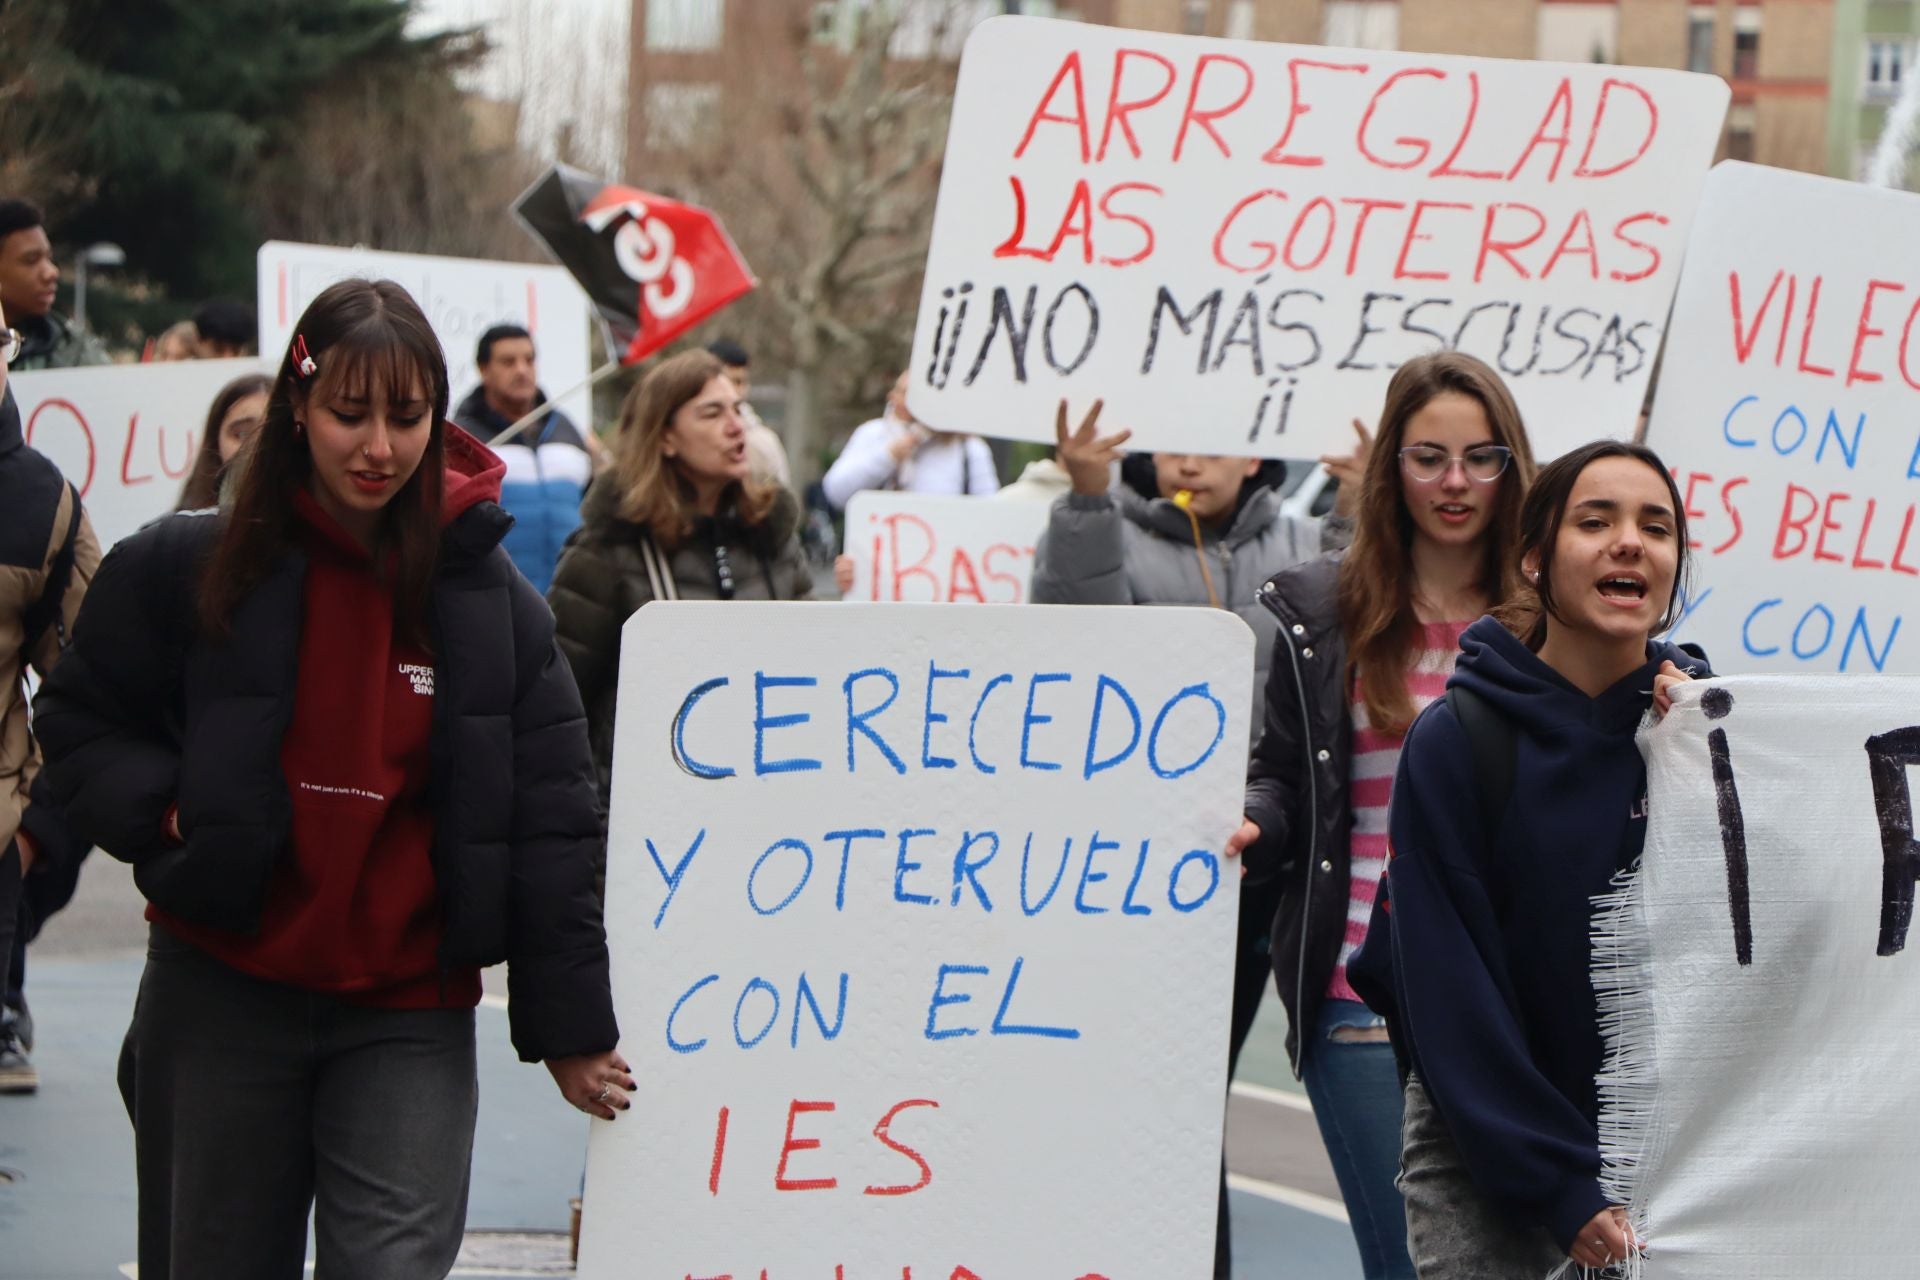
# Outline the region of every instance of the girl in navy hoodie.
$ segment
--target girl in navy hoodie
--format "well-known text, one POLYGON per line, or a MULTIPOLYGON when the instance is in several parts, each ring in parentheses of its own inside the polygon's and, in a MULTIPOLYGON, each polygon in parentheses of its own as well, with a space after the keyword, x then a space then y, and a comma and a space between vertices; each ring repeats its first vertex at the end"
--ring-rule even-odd
POLYGON ((325 290, 300 317, 228 509, 172 516, 121 542, 102 565, 76 623, 73 646, 38 698, 36 722, 53 788, 77 832, 132 866, 151 921, 147 961, 121 1061, 120 1087, 136 1133, 139 1274, 150 1279, 299 1280, 312 1210, 319 1276, 377 1280, 446 1275, 462 1241, 477 1098, 474 1014, 483 966, 510 960, 508 1019, 521 1057, 546 1064, 569 1103, 610 1120, 634 1085, 616 1049, 606 946, 594 880, 600 830, 584 714, 544 603, 498 545, 510 521, 497 505, 502 463, 447 420, 447 375, 437 338, 400 286, 352 279, 325 290))
MULTIPOLYGON (((1603 1047, 1591 975, 1593 903, 1640 854, 1646 826, 1645 770, 1634 737, 1647 712, 1663 713, 1672 684, 1706 670, 1675 646, 1653 639, 1673 623, 1686 564, 1685 506, 1660 458, 1642 446, 1600 441, 1564 456, 1540 472, 1522 512, 1519 565, 1534 597, 1509 619, 1483 618, 1466 631, 1451 688, 1505 723, 1512 753, 1511 786, 1504 797, 1489 795, 1476 771, 1476 744, 1447 700, 1435 704, 1409 731, 1392 792, 1389 877, 1393 1000, 1411 1067, 1406 1093, 1401 1179, 1414 1263, 1422 1280, 1539 1280, 1570 1259, 1590 1269, 1621 1261, 1635 1245, 1624 1211, 1602 1192, 1595 1081, 1603 1047)), ((1379 972, 1372 944, 1354 963, 1357 971, 1379 972)))

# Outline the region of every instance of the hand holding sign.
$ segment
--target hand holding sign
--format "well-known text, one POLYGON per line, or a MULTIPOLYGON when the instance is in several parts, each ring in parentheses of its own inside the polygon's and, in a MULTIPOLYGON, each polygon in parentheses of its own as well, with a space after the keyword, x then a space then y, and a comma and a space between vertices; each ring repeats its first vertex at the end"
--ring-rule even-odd
POLYGON ((1359 440, 1351 453, 1322 455, 1319 459, 1339 485, 1336 494, 1336 512, 1343 516, 1350 516, 1356 511, 1366 468, 1373 445, 1373 435, 1361 419, 1354 418, 1351 424, 1359 440))
POLYGON ((1069 473, 1074 493, 1089 496, 1104 494, 1108 491, 1112 468, 1125 456, 1121 446, 1132 437, 1129 429, 1102 438, 1094 432, 1104 401, 1096 400, 1076 431, 1068 434, 1068 403, 1063 398, 1058 404, 1056 416, 1056 445, 1058 461, 1069 473))

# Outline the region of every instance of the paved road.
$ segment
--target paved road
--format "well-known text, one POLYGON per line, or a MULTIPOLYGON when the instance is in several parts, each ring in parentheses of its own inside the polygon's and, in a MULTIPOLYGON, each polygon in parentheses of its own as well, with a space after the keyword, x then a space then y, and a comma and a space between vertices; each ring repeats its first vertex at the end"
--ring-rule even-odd
MULTIPOLYGON (((0 1275, 12 1280, 99 1280, 132 1274, 134 1207, 131 1137, 113 1082, 113 1068, 137 983, 143 934, 140 900, 123 865, 96 856, 72 907, 52 924, 31 955, 29 988, 38 1027, 42 1091, 33 1098, 0 1098, 0 1275)), ((474 1277, 569 1275, 563 1248, 569 1198, 578 1191, 587 1122, 561 1100, 543 1071, 518 1064, 508 1044, 495 973, 489 973, 491 996, 479 1014, 482 1106, 477 1134, 467 1254, 455 1276, 474 1277)), ((1285 1067, 1282 1019, 1270 1002, 1242 1060, 1242 1081, 1229 1103, 1228 1148, 1239 1280, 1359 1280, 1360 1269, 1311 1115, 1285 1067)))

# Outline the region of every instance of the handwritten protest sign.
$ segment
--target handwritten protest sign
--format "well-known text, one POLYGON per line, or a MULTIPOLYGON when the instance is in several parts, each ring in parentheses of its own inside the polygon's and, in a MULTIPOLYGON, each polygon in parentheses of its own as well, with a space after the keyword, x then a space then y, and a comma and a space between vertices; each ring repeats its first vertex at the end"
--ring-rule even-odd
POLYGON ((1601 1133, 1610 1198, 1628 1206, 1649 1248, 1643 1280, 1856 1280, 1910 1272, 1915 1150, 1920 1148, 1920 1063, 1909 1050, 1920 1021, 1920 937, 1911 932, 1920 845, 1916 846, 1909 769, 1920 760, 1920 680, 1874 676, 1758 676, 1680 687, 1671 714, 1640 737, 1649 772, 1649 829, 1639 875, 1600 918, 1594 970, 1613 1057, 1601 1080, 1601 1133))
POLYGON ((1377 417, 1391 370, 1414 355, 1451 345, 1488 359, 1507 375, 1543 458, 1600 435, 1632 431, 1675 280, 1680 249, 1719 134, 1729 91, 1716 77, 1605 65, 1565 65, 1211 40, 1037 19, 993 18, 970 36, 960 73, 913 349, 909 401, 915 415, 940 428, 1051 440, 1056 401, 1105 398, 1112 422, 1135 429, 1135 447, 1227 455, 1308 456, 1350 444, 1349 419, 1377 417))
POLYGON ((49 457, 80 490, 91 522, 103 548, 173 509, 200 443, 206 416, 217 393, 234 377, 263 370, 261 360, 231 359, 53 370, 9 375, 27 443, 49 457))
POLYGON ((1217 854, 1240 817, 1253 644, 1245 625, 1220 611, 1081 608, 955 609, 929 605, 648 605, 624 629, 606 913, 622 1047, 642 1090, 631 1115, 592 1133, 579 1273, 596 1280, 816 1277, 826 1280, 1204 1280, 1211 1272, 1238 873, 1217 854))
POLYGON ((1720 671, 1782 670, 1920 673, 1920 641, 1901 623, 1920 606, 1920 531, 1914 527, 1920 467, 1920 269, 1906 268, 1920 196, 1761 167, 1728 162, 1714 169, 1691 237, 1648 439, 1674 470, 1687 506, 1699 578, 1674 638, 1702 643, 1720 671))
MULTIPOLYGON (((474 361, 479 336, 498 323, 523 325, 535 339, 540 385, 550 394, 560 395, 585 382, 590 370, 588 299, 565 269, 553 266, 354 249, 274 241, 263 244, 258 252, 257 281, 261 352, 277 362, 293 336, 293 326, 306 306, 326 287, 344 278, 392 279, 404 287, 421 307, 441 341, 450 374, 453 406, 479 383, 474 361)), ((561 396, 560 406, 584 430, 591 422, 590 391, 561 396)))
POLYGON ((853 586, 845 598, 860 601, 1019 603, 1027 601, 1036 541, 1046 526, 1051 505, 1047 502, 865 490, 854 495, 847 508, 845 545, 855 567, 853 586))

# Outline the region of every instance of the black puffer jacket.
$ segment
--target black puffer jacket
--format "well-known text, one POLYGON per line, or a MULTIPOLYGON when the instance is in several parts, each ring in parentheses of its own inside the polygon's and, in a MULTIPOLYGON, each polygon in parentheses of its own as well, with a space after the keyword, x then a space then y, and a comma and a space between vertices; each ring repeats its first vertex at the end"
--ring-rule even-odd
POLYGON ((1352 713, 1345 690, 1346 644, 1338 621, 1337 590, 1340 552, 1295 565, 1273 576, 1260 589, 1259 598, 1281 621, 1266 681, 1262 731, 1250 761, 1244 812, 1261 830, 1261 839, 1246 852, 1248 885, 1279 882, 1280 900, 1272 929, 1271 951, 1279 992, 1289 1015, 1288 1050, 1297 1075, 1304 1046, 1298 1028, 1314 1025, 1342 945, 1348 906, 1352 807, 1349 794, 1352 754, 1352 713))
MULTIPOLYGON (((220 532, 220 516, 204 513, 169 516, 118 544, 100 567, 76 625, 74 644, 37 699, 35 722, 56 796, 82 835, 133 866, 137 886, 157 907, 193 923, 247 933, 256 932, 272 873, 290 851, 290 802, 280 763, 280 744, 294 708, 306 557, 292 550, 235 612, 231 637, 218 643, 200 635, 193 604, 197 577, 220 532), (163 814, 177 802, 185 844, 162 839, 163 814)), ((498 545, 511 519, 493 502, 480 502, 448 525, 430 602, 436 673, 432 739, 433 863, 443 914, 442 965, 449 968, 509 963, 510 1020, 514 1046, 527 1061, 609 1050, 616 1042, 602 914, 594 886, 600 828, 584 715, 569 669, 554 643, 552 615, 498 545)))

